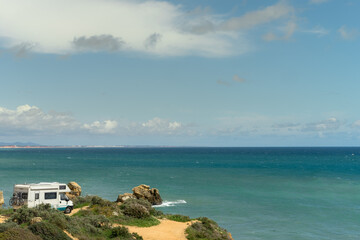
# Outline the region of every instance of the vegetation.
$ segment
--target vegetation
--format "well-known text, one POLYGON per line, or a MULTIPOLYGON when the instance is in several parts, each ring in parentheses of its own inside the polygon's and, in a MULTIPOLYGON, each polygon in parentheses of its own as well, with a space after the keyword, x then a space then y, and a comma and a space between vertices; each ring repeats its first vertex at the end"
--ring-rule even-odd
POLYGON ((45 221, 41 222, 40 222, 33 224, 28 227, 29 230, 36 235, 38 235, 44 240, 71 240, 63 231, 62 229, 61 229, 57 226, 48 222, 43 222, 45 221))
MULTIPOLYGON (((50 207, 50 205, 40 205, 34 208, 28 208, 24 206, 15 211, 7 209, 1 209, 0 214, 10 217, 6 223, 0 224, 0 240, 67 240, 71 239, 63 232, 66 231, 80 240, 138 240, 142 240, 142 237, 135 233, 130 233, 125 226, 151 227, 160 223, 159 218, 166 218, 174 221, 183 222, 187 222, 192 220, 187 216, 177 215, 164 215, 161 211, 155 210, 147 200, 129 199, 119 205, 118 203, 109 201, 96 196, 87 196, 83 197, 79 197, 73 200, 75 206, 81 208, 87 206, 70 217, 64 213, 50 207)), ((187 228, 188 240, 195 240, 206 239, 211 240, 226 240, 230 239, 226 231, 218 226, 216 223, 206 218, 199 218, 197 222, 187 228)))
MULTIPOLYGON (((35 235, 29 230, 28 229, 17 226, 12 226, 12 227, 7 229, 6 231, 0 232, 0 240, 41 240, 43 239, 39 236, 35 235)), ((0 224, 0 225, 4 225, 5 224, 0 224)))
POLYGON ((187 239, 192 240, 231 240, 231 239, 228 233, 225 229, 220 228, 217 223, 207 218, 203 217, 204 218, 200 218, 196 219, 200 222, 197 222, 189 226, 186 230, 187 235, 187 239))
POLYGON ((186 222, 191 221, 190 217, 177 214, 173 215, 166 215, 165 217, 170 220, 180 222, 186 222))
POLYGON ((136 233, 133 233, 131 234, 126 227, 114 227, 116 228, 112 228, 110 238, 116 238, 125 240, 130 239, 128 240, 134 239, 139 240, 143 240, 143 238, 136 233))

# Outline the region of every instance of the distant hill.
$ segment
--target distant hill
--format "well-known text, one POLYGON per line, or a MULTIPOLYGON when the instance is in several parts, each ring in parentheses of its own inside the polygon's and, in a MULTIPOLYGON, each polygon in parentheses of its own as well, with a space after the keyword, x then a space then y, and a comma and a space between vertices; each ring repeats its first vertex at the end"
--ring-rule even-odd
POLYGON ((0 146, 15 146, 13 145, 20 146, 41 146, 40 144, 29 142, 14 142, 8 143, 0 142, 0 146))

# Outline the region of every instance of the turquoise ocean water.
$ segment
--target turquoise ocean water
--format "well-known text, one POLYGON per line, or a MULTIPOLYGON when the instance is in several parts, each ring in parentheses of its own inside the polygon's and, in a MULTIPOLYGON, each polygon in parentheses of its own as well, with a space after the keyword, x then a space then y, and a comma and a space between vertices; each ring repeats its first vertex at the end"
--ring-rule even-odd
POLYGON ((235 239, 293 240, 300 239, 318 240, 329 239, 355 240, 360 238, 360 148, 105 148, 103 149, 86 148, 82 149, 0 149, 0 190, 3 190, 7 201, 12 193, 13 184, 52 181, 66 182, 75 181, 81 185, 85 194, 95 194, 114 201, 119 193, 130 192, 133 187, 144 183, 159 189, 165 203, 160 209, 165 212, 184 214, 192 217, 205 216, 213 219, 230 231, 235 239))

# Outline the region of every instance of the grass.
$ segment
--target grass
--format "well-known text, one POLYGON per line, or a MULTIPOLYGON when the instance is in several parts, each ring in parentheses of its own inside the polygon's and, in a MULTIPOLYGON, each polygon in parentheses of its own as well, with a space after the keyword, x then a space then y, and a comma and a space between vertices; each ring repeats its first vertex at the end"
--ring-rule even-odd
POLYGON ((173 221, 182 222, 188 222, 192 220, 189 216, 185 216, 177 214, 175 215, 165 215, 165 219, 166 218, 173 221))
POLYGON ((14 210, 11 208, 6 209, 4 208, 0 208, 0 215, 8 216, 12 216, 10 215, 13 214, 14 210))
POLYGON ((133 218, 126 216, 121 216, 112 219, 111 218, 112 222, 120 224, 129 226, 146 227, 156 226, 156 225, 160 224, 160 221, 156 218, 152 216, 151 216, 144 218, 138 219, 140 218, 133 218))
POLYGON ((79 208, 86 207, 84 206, 88 206, 91 204, 89 202, 85 202, 83 203, 79 203, 76 205, 74 205, 74 209, 79 208))

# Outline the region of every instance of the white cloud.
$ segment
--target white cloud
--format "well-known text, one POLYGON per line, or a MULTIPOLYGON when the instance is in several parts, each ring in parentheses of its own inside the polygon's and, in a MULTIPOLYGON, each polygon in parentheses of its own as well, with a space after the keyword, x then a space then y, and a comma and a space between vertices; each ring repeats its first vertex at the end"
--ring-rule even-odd
POLYGON ((243 16, 230 19, 224 22, 219 25, 219 30, 224 30, 222 31, 230 30, 232 31, 242 29, 246 29, 254 27, 254 26, 270 22, 281 18, 288 17, 294 10, 293 8, 287 5, 282 1, 278 2, 280 3, 270 6, 263 9, 247 13, 243 16))
POLYGON ((320 37, 321 37, 325 35, 329 34, 329 31, 324 28, 320 26, 317 26, 312 29, 307 30, 303 30, 302 32, 307 33, 314 34, 320 37))
POLYGON ((346 40, 352 40, 356 38, 359 33, 357 29, 349 29, 344 25, 342 26, 338 29, 338 31, 339 33, 342 38, 346 40))
POLYGON ((16 108, 16 110, 12 110, 0 107, 0 128, 2 133, 27 131, 28 132, 44 132, 48 131, 53 132, 59 132, 75 130, 80 125, 76 120, 69 115, 61 113, 54 112, 46 113, 37 107, 35 106, 23 105, 16 108))
POLYGON ((208 11, 194 11, 190 13, 181 7, 170 2, 155 0, 150 1, 140 0, 136 1, 126 0, 32 0, 0 0, 0 38, 8 48, 21 44, 28 43, 35 44, 29 50, 40 53, 69 54, 84 51, 123 51, 140 52, 164 56, 194 55, 211 56, 224 56, 242 54, 252 47, 245 37, 246 30, 261 24, 268 23, 280 19, 285 19, 293 14, 294 9, 283 1, 256 11, 249 12, 239 17, 228 18, 224 16, 216 15, 208 11))
POLYGON ((83 128, 88 130, 92 133, 98 133, 102 134, 111 133, 115 133, 116 129, 118 125, 117 121, 107 120, 106 120, 102 122, 98 121, 96 121, 90 124, 85 124, 84 123, 83 128))
POLYGON ((355 121, 352 125, 352 127, 354 127, 359 128, 360 126, 360 120, 355 121))
POLYGON ((263 40, 268 41, 282 40, 286 40, 290 39, 296 30, 297 29, 297 25, 295 21, 293 20, 292 20, 288 22, 287 23, 285 26, 278 28, 278 34, 272 33, 274 32, 269 32, 265 34, 262 36, 263 40))
POLYGON ((156 117, 143 123, 141 125, 142 129, 140 130, 146 133, 162 134, 169 135, 179 133, 179 132, 183 127, 183 126, 180 122, 172 121, 174 122, 156 117))

